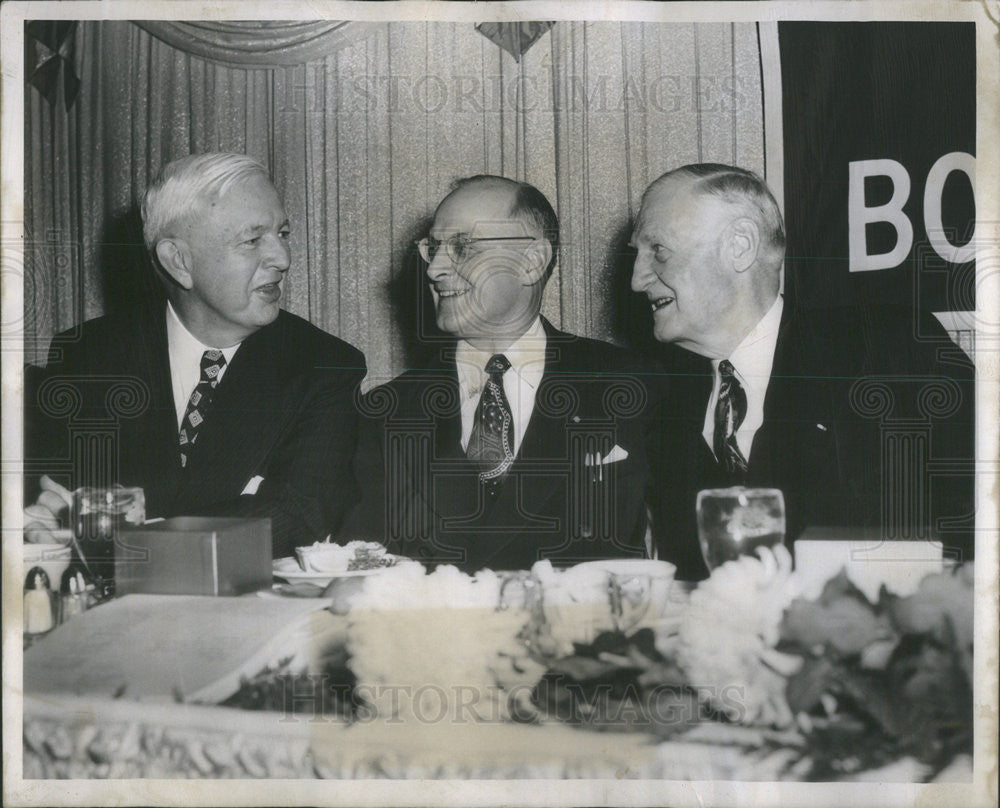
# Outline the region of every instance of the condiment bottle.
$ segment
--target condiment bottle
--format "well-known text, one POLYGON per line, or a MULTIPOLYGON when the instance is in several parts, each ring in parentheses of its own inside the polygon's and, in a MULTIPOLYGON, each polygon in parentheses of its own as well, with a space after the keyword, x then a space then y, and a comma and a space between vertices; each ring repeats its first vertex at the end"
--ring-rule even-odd
POLYGON ((83 612, 88 606, 87 600, 86 585, 82 574, 78 571, 69 571, 64 579, 61 603, 60 622, 64 622, 83 612))
POLYGON ((53 600, 47 573, 39 567, 33 567, 28 574, 24 596, 24 630, 26 634, 40 634, 50 631, 54 626, 53 600))

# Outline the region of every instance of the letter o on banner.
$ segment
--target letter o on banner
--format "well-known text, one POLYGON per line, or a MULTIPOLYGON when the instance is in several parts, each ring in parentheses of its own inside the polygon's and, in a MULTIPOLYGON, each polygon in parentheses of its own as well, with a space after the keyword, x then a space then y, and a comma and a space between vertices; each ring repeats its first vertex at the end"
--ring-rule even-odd
POLYGON ((923 206, 925 229, 931 245, 937 254, 945 261, 957 264, 965 263, 974 259, 975 255, 974 233, 970 235, 968 242, 963 246, 957 246, 950 242, 945 233, 942 218, 942 196, 945 182, 953 171, 965 172, 975 192, 975 159, 971 154, 956 151, 944 155, 935 162, 928 174, 924 193, 923 206))

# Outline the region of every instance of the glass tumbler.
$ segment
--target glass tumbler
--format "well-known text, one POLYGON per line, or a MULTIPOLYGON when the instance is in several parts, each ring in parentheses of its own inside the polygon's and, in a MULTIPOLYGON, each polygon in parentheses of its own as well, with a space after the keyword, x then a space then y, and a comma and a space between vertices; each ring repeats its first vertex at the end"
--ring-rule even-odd
POLYGON ((135 487, 114 486, 107 488, 81 488, 74 491, 71 509, 71 521, 76 550, 81 564, 93 579, 99 600, 114 595, 114 573, 115 545, 120 529, 126 525, 142 525, 145 520, 145 502, 143 489, 135 487))
POLYGON ((706 565, 711 570, 744 554, 753 554, 756 548, 763 546, 772 547, 784 542, 786 526, 784 498, 779 489, 734 487, 699 491, 697 498, 697 516, 699 540, 706 565))

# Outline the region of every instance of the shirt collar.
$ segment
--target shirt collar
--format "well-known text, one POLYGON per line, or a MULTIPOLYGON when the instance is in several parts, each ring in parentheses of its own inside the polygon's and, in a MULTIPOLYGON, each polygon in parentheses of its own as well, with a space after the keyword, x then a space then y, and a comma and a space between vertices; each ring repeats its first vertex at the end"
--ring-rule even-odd
POLYGON ((241 343, 221 349, 216 349, 203 343, 189 331, 180 319, 171 303, 168 300, 166 324, 168 347, 171 356, 197 357, 199 362, 203 353, 208 350, 221 350, 228 365, 241 343))
MULTIPOLYGON (((741 383, 745 386, 757 390, 766 390, 770 377, 783 309, 783 297, 779 294, 773 304, 753 329, 748 333, 731 354, 729 358, 741 383)), ((717 372, 721 360, 712 360, 713 369, 717 372)))
MULTIPOLYGON (((540 382, 544 371, 546 340, 546 336, 540 317, 536 317, 531 326, 511 345, 503 353, 510 363, 512 369, 522 381, 536 388, 540 382)), ((465 340, 459 340, 456 350, 456 365, 460 387, 465 397, 480 395, 486 379, 485 367, 492 354, 474 347, 465 340)))

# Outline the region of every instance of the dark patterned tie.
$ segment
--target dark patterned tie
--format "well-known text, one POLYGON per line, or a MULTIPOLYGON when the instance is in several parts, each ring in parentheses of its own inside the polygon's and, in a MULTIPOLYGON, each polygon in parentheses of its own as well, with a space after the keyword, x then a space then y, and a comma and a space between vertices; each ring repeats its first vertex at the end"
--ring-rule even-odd
POLYGON ((746 394, 736 376, 734 367, 729 360, 723 360, 719 366, 721 381, 718 399, 715 408, 713 446, 717 461, 731 474, 739 473, 744 474, 747 470, 747 462, 739 448, 736 438, 736 433, 746 416, 747 406, 746 394))
POLYGON ((513 417, 503 386, 503 375, 511 366, 505 355, 498 354, 491 357, 485 367, 488 377, 475 413, 466 456, 480 468, 480 481, 489 486, 495 486, 514 461, 513 442, 513 417))
POLYGON ((219 379, 219 375, 226 362, 223 352, 214 348, 204 352, 201 361, 201 371, 200 380, 191 395, 182 421, 179 436, 181 466, 186 468, 188 452, 196 441, 199 431, 212 400, 219 379))

